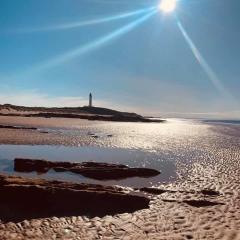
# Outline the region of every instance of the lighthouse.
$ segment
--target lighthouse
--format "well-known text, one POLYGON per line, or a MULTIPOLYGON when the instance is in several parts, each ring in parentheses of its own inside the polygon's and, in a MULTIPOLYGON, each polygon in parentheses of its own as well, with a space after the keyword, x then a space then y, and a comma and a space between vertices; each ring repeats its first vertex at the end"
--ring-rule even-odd
POLYGON ((90 93, 89 96, 89 107, 92 107, 92 93, 90 93))

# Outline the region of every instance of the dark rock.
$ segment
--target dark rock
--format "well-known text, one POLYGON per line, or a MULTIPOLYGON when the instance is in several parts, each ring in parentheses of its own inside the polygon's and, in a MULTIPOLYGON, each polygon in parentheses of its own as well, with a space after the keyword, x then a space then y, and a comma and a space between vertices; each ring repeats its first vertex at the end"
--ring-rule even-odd
POLYGON ((40 131, 40 133, 46 134, 50 133, 47 131, 40 131))
POLYGON ((88 131, 87 135, 92 136, 94 136, 96 134, 89 132, 88 131))
POLYGON ((171 193, 178 193, 176 192, 187 194, 192 194, 199 193, 204 195, 213 196, 218 196, 221 194, 218 192, 213 190, 207 189, 206 189, 199 191, 191 191, 175 190, 165 190, 157 188, 148 188, 144 187, 146 188, 134 189, 136 190, 143 191, 141 192, 146 192, 152 194, 157 194, 155 195, 161 194, 166 192, 171 193))
POLYGON ((174 199, 162 199, 162 201, 166 202, 185 203, 193 207, 197 207, 198 208, 203 207, 207 207, 219 205, 225 205, 222 203, 218 202, 214 202, 206 200, 185 200, 181 201, 174 199))
POLYGON ((91 137, 96 139, 100 137, 96 135, 91 135, 91 137))
POLYGON ((152 194, 159 195, 164 193, 169 191, 161 189, 155 188, 149 188, 145 187, 143 188, 137 189, 140 191, 152 194))
POLYGON ((223 205, 223 203, 209 201, 207 200, 184 200, 183 202, 191 206, 196 207, 205 207, 219 205, 223 205))
POLYGON ((95 167, 97 168, 90 168, 77 167, 69 169, 72 172, 77 173, 89 178, 100 180, 120 179, 131 177, 149 177, 154 176, 159 174, 159 172, 155 170, 151 169, 143 168, 102 168, 95 167))
MULTIPOLYGON (((80 163, 80 165, 85 167, 92 168, 90 167, 97 168, 129 168, 126 165, 120 164, 105 163, 93 162, 84 162, 80 163)), ((79 165, 79 163, 74 163, 75 165, 79 165)))
POLYGON ((9 129, 13 129, 28 130, 37 130, 37 128, 33 127, 28 127, 18 126, 4 125, 0 125, 0 129, 4 129, 2 128, 9 129))
POLYGON ((173 199, 162 199, 163 202, 174 203, 182 203, 180 201, 173 199))
POLYGON ((208 189, 203 189, 205 190, 201 190, 201 193, 205 195, 214 196, 219 196, 220 194, 220 193, 214 190, 208 189))
POLYGON ((49 181, 38 179, 28 179, 20 177, 6 176, 0 175, 0 208, 1 214, 0 219, 4 221, 20 221, 26 219, 55 216, 59 217, 64 216, 80 215, 82 214, 90 216, 103 216, 109 214, 114 214, 128 212, 133 212, 140 209, 148 208, 150 200, 143 196, 136 196, 138 195, 124 193, 121 188, 90 184, 78 184, 56 181, 49 181))
POLYGON ((63 172, 67 171, 66 168, 62 167, 53 167, 54 171, 59 172, 63 172))
POLYGON ((52 162, 44 160, 22 159, 16 158, 14 162, 14 170, 21 172, 29 172, 36 171, 40 173, 44 173, 51 169, 53 169, 59 172, 70 171, 74 173, 80 174, 86 177, 99 180, 121 179, 131 177, 151 177, 160 174, 160 172, 156 170, 152 169, 144 168, 129 168, 128 166, 122 165, 105 163, 89 162, 78 163, 62 162, 52 162))
POLYGON ((187 234, 186 237, 188 239, 193 239, 193 236, 189 234, 187 234))
POLYGON ((14 170, 20 172, 31 172, 35 171, 41 173, 45 173, 49 171, 52 168, 58 167, 66 169, 66 168, 70 168, 78 165, 73 163, 67 162, 58 162, 57 164, 53 162, 49 161, 42 160, 38 160, 26 159, 16 158, 14 161, 14 170))

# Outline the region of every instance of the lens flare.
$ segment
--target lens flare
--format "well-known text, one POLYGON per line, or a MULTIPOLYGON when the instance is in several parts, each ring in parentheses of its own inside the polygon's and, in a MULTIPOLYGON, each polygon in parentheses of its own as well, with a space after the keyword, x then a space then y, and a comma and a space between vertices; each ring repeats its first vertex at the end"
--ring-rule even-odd
POLYGON ((157 8, 155 7, 151 7, 149 8, 145 8, 137 10, 131 12, 127 12, 119 14, 112 16, 100 18, 89 20, 75 22, 62 24, 50 26, 43 27, 37 28, 33 28, 21 29, 17 32, 23 32, 25 33, 30 32, 28 33, 37 32, 56 31, 64 30, 68 30, 81 27, 98 24, 105 23, 130 17, 139 15, 150 12, 151 11, 157 8))
POLYGON ((177 3, 177 0, 161 0, 160 5, 159 3, 159 8, 162 12, 169 13, 174 11, 176 7, 177 3))
POLYGON ((231 94, 227 91, 221 82, 216 74, 209 65, 195 45, 187 33, 180 21, 178 19, 177 24, 184 38, 188 44, 192 52, 196 59, 211 81, 214 86, 222 95, 227 96, 230 98, 232 98, 231 94))
POLYGON ((157 11, 155 8, 154 10, 132 22, 96 40, 83 46, 79 47, 59 56, 49 60, 36 66, 32 68, 31 73, 33 72, 40 71, 50 68, 68 61, 87 53, 97 49, 105 45, 109 42, 114 40, 129 32, 155 14, 157 11))

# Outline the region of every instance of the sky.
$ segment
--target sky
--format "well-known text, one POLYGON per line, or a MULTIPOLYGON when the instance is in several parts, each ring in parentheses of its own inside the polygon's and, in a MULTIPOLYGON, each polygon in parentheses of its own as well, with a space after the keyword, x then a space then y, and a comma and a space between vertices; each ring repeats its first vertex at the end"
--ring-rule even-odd
POLYGON ((176 10, 170 13, 159 11, 158 7, 160 0, 45 0, 38 1, 33 0, 0 0, 0 104, 8 103, 20 105, 35 106, 78 106, 87 105, 89 92, 93 92, 93 105, 103 107, 108 107, 125 111, 132 111, 153 116, 207 118, 219 118, 240 119, 240 30, 240 0, 178 0, 176 10))

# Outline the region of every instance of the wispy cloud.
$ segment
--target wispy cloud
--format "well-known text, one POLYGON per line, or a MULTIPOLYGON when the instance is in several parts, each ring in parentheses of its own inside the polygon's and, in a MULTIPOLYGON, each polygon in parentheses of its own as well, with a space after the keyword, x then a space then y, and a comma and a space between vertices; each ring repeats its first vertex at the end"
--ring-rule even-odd
POLYGON ((39 106, 52 107, 57 106, 55 107, 66 106, 79 106, 83 105, 87 103, 87 99, 85 99, 81 97, 52 97, 45 94, 38 93, 38 92, 33 90, 33 91, 20 92, 10 93, 1 93, 0 96, 0 103, 2 104, 11 103, 9 104, 28 106, 39 106))

